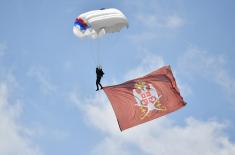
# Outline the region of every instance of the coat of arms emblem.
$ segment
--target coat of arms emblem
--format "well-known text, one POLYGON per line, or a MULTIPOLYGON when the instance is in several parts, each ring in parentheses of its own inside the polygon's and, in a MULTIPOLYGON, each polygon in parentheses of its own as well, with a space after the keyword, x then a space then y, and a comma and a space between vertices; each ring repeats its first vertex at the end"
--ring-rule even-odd
POLYGON ((152 111, 164 111, 166 110, 166 106, 165 108, 161 103, 160 100, 162 96, 162 94, 158 93, 154 86, 150 83, 145 83, 147 82, 138 81, 140 82, 136 82, 134 86, 133 92, 134 98, 135 96, 136 104, 134 105, 138 106, 141 112, 141 117, 139 118, 143 119, 149 115, 152 111))

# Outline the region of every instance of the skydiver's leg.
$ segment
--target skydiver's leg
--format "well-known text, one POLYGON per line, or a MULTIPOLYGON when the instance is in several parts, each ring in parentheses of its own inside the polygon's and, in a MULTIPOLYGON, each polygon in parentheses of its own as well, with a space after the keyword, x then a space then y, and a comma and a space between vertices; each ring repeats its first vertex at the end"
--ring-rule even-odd
POLYGON ((96 87, 97 87, 96 91, 100 90, 99 89, 99 85, 98 87, 99 82, 97 78, 96 80, 96 87))
POLYGON ((102 90, 103 88, 103 87, 100 82, 99 84, 101 88, 102 90))
POLYGON ((102 85, 100 83, 101 77, 97 77, 96 84, 97 86, 97 90, 99 90, 99 84, 101 87, 102 90, 102 85))
POLYGON ((96 91, 98 91, 99 90, 98 83, 96 83, 96 87, 97 87, 96 91))
POLYGON ((98 83, 101 89, 103 89, 103 88, 100 82, 101 81, 101 77, 98 78, 98 83))

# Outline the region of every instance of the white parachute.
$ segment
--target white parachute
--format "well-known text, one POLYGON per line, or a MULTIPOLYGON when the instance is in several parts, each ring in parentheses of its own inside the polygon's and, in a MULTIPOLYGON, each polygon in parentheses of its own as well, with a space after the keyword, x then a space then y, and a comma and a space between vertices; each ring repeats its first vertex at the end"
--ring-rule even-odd
POLYGON ((128 21, 125 15, 119 10, 114 8, 109 8, 111 9, 103 9, 91 11, 82 14, 77 17, 74 23, 73 30, 74 34, 78 37, 80 38, 89 37, 94 38, 94 39, 108 33, 119 32, 122 28, 127 27, 128 27, 128 21))

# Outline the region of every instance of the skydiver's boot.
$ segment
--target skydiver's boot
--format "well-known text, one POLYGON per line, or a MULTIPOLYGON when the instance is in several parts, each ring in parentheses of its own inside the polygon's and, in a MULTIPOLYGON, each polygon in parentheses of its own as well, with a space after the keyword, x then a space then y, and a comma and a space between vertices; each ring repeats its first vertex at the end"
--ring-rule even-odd
POLYGON ((103 88, 104 87, 100 84, 99 84, 101 88, 102 90, 103 88))

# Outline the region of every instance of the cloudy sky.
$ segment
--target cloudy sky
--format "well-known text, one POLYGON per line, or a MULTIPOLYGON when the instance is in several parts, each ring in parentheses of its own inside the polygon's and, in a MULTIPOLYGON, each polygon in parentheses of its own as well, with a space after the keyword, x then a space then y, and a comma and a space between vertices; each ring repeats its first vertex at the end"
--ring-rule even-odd
POLYGON ((234 43, 235 37, 235 22, 234 18, 235 10, 235 2, 231 0, 218 1, 208 0, 189 1, 185 0, 122 0, 118 1, 110 0, 66 0, 0 0, 0 151, 0 155, 76 155, 80 154, 95 155, 195 155, 230 155, 235 153, 235 65, 234 61, 235 53, 234 43), (103 91, 95 92, 95 68, 98 63, 103 65, 105 75, 102 82, 105 86, 120 83, 146 74, 164 65, 171 65, 173 71, 187 106, 166 116, 124 131, 120 132, 113 110, 103 91), (122 10, 129 20, 129 28, 117 33, 107 35, 99 40, 79 39, 74 36, 72 30, 74 19, 81 13, 96 9, 113 7, 122 10))

